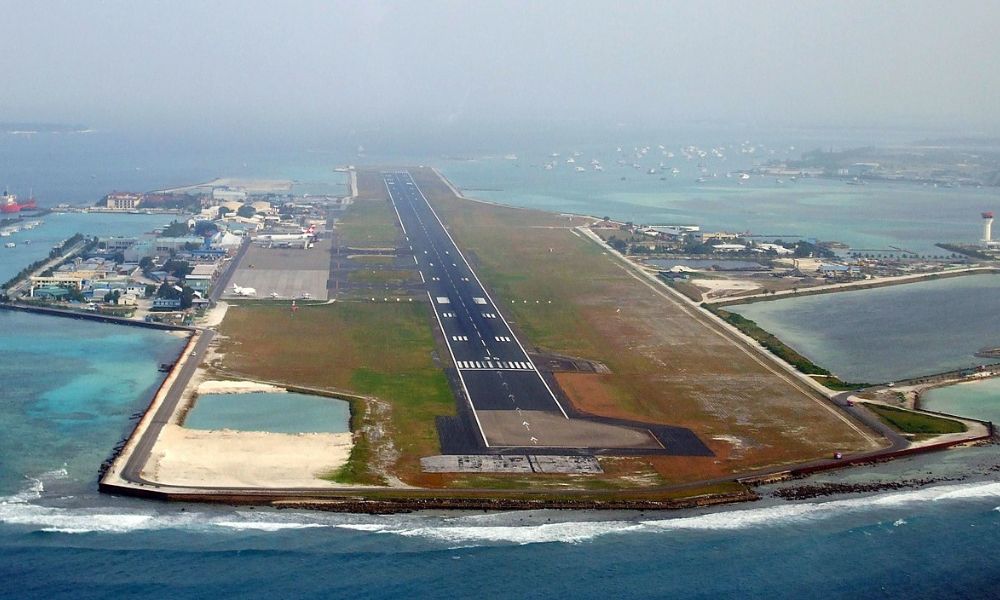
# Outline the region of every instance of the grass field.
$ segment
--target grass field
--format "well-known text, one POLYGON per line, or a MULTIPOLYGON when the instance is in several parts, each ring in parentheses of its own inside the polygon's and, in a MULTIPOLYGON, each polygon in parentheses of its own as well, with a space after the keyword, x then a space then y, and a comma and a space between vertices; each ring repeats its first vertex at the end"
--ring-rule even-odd
POLYGON ((414 270, 378 269, 371 269, 363 268, 349 272, 347 279, 350 283, 357 284, 363 284, 375 286, 384 286, 388 288, 405 285, 409 283, 419 283, 419 277, 414 270))
POLYGON ((718 455, 714 458, 657 457, 649 460, 666 482, 686 481, 825 456, 834 451, 868 450, 875 443, 825 407, 800 384, 721 335, 715 325, 708 326, 698 312, 637 279, 596 244, 573 232, 573 227, 588 223, 588 219, 458 200, 432 171, 414 171, 414 176, 497 301, 498 306, 522 333, 527 346, 599 361, 611 367, 612 374, 560 374, 557 379, 578 408, 597 414, 691 427, 718 455))
MULTIPOLYGON (((429 307, 423 303, 336 303, 301 307, 294 315, 287 306, 247 304, 230 308, 219 332, 225 337, 220 350, 224 354, 223 368, 250 377, 376 397, 390 406, 386 433, 400 455, 392 471, 404 479, 419 473, 419 457, 439 453, 434 416, 455 414, 454 401, 445 376, 433 359, 434 344, 429 307)), ((377 453, 385 439, 363 439, 357 457, 339 477, 368 483, 371 476, 356 463, 364 461, 363 453, 377 453)))
POLYGON ((961 422, 954 420, 874 403, 864 403, 865 407, 875 413, 881 420, 901 433, 908 434, 925 434, 936 435, 952 433, 959 433, 967 431, 967 427, 961 422))
MULTIPOLYGON (((352 425, 357 441, 348 466, 328 476, 339 482, 374 483, 397 477, 405 483, 428 487, 484 487, 514 491, 535 489, 632 490, 695 481, 828 455, 831 450, 870 449, 871 443, 790 381, 701 321, 697 310, 685 306, 635 278, 601 248, 572 229, 590 219, 499 207, 457 199, 431 171, 414 171, 414 176, 527 346, 598 361, 610 366, 612 374, 559 374, 556 379, 578 408, 595 414, 691 427, 714 451, 716 457, 602 457, 603 476, 448 475, 420 473, 419 458, 439 453, 435 417, 455 414, 454 398, 435 354, 432 316, 426 302, 341 302, 301 307, 293 316, 287 305, 251 304, 231 307, 221 328, 223 369, 244 376, 366 396, 352 404, 352 425)), ((359 200, 345 212, 338 230, 342 244, 375 247, 398 246, 401 233, 377 172, 361 172, 359 200)), ((366 257, 356 263, 367 266, 344 275, 355 282, 376 283, 402 276, 382 258, 366 257)))
POLYGON ((376 172, 363 171, 359 173, 359 195, 339 220, 336 227, 339 245, 357 248, 395 248, 401 243, 402 235, 395 213, 388 199, 381 179, 376 172))

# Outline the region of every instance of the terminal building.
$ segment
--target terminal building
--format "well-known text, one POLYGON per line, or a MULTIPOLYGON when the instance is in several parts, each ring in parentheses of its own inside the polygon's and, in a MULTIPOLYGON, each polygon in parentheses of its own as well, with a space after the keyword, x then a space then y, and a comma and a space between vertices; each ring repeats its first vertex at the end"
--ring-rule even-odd
POLYGON ((114 210, 134 210, 139 207, 142 200, 142 195, 137 193, 112 192, 105 197, 106 208, 114 210))

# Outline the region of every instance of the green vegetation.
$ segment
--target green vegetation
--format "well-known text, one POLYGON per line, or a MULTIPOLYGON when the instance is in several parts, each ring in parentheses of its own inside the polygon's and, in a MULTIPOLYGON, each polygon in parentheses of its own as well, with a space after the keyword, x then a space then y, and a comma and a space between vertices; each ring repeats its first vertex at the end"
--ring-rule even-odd
POLYGON ((355 201, 349 208, 344 216, 336 225, 337 234, 342 245, 350 247, 393 248, 397 246, 399 241, 401 232, 397 218, 389 200, 371 199, 355 201))
POLYGON ((743 333, 761 344, 768 350, 803 373, 818 376, 813 379, 830 390, 845 391, 860 389, 871 385, 867 383, 844 382, 793 349, 778 338, 758 325, 753 321, 738 314, 723 310, 703 303, 702 308, 710 311, 738 329, 743 333))
POLYGON ((871 386, 871 383, 849 382, 845 382, 834 376, 817 376, 812 379, 831 390, 838 391, 851 391, 866 388, 871 386))
POLYGON ((967 428, 964 424, 958 421, 913 411, 872 403, 863 403, 865 407, 873 412, 884 422, 898 431, 905 434, 930 434, 934 435, 966 432, 967 428))
POLYGON ((416 278, 414 271, 397 270, 389 269, 359 269, 348 273, 347 281, 357 284, 382 285, 387 287, 392 286, 400 286, 412 281, 416 278))
POLYGON ((181 301, 180 308, 185 309, 192 307, 194 292, 190 287, 184 286, 179 290, 174 285, 165 282, 156 290, 156 298, 178 299, 181 301))
POLYGON ((970 246, 945 243, 937 243, 936 246, 941 248, 954 254, 964 255, 981 260, 994 260, 994 257, 980 250, 970 246))
POLYGON ((346 467, 328 477, 340 482, 371 483, 374 477, 369 468, 390 453, 382 452, 389 443, 400 455, 396 464, 381 465, 412 481, 420 477, 419 457, 440 453, 435 417, 455 414, 454 400, 444 372, 435 364, 430 309, 426 303, 363 303, 339 302, 334 304, 302 306, 295 314, 286 305, 257 303, 231 307, 222 325, 224 369, 248 377, 365 396, 374 400, 357 400, 364 408, 352 403, 352 429, 355 433, 355 449, 346 467))
POLYGON ((183 237, 190 234, 190 229, 186 222, 173 221, 163 229, 162 234, 163 237, 183 237))
POLYGON ((168 259, 163 265, 160 270, 164 271, 177 278, 182 279, 193 271, 193 266, 186 261, 172 259, 168 259))
MULTIPOLYGON (((337 483, 368 485, 385 485, 385 479, 372 471, 371 445, 367 435, 355 435, 352 449, 347 463, 335 472, 324 476, 324 478, 337 483)), ((354 397, 350 402, 350 410, 351 414, 350 427, 352 432, 358 432, 363 430, 367 424, 368 412, 365 402, 354 397)))
MULTIPOLYGON (((757 341, 774 354, 795 367, 802 373, 831 377, 831 372, 817 365, 787 345, 772 334, 761 328, 753 321, 735 313, 719 309, 712 311, 728 323, 736 327, 742 332, 757 341)), ((711 309, 707 305, 702 306, 711 309)))
POLYGON ((703 298, 703 292, 696 286, 688 281, 671 279, 664 277, 661 273, 660 279, 678 291, 696 302, 701 302, 703 298))

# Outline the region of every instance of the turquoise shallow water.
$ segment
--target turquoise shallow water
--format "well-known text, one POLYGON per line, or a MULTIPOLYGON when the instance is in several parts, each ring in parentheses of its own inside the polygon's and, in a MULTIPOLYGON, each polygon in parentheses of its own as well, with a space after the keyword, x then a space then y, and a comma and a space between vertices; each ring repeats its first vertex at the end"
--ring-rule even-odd
POLYGON ((248 431, 263 431, 277 433, 336 433, 349 431, 350 415, 349 404, 341 400, 291 392, 281 393, 210 394, 200 395, 185 420, 184 426, 193 429, 228 429, 248 431))
POLYGON ((989 361, 973 356, 983 347, 996 346, 1000 336, 1000 319, 995 318, 997 299, 1000 295, 1000 276, 983 275, 945 279, 873 289, 777 300, 727 307, 754 321, 818 364, 848 381, 877 383, 979 365, 989 361))
POLYGON ((494 157, 444 163, 441 170, 470 196, 516 206, 592 215, 649 224, 695 224, 709 231, 724 230, 785 237, 797 236, 843 242, 856 249, 898 253, 900 249, 930 255, 945 254, 934 243, 953 241, 976 242, 980 233, 979 212, 1000 209, 995 188, 937 188, 919 185, 874 183, 864 186, 851 186, 834 179, 805 179, 778 183, 776 178, 755 176, 746 181, 725 177, 726 172, 751 167, 764 157, 749 158, 729 151, 725 159, 710 157, 699 160, 685 160, 674 146, 675 158, 666 158, 655 149, 640 161, 642 169, 616 165, 618 155, 613 145, 579 149, 584 153, 574 160, 588 170, 582 173, 564 162, 568 154, 564 147, 558 160, 541 154, 520 154, 517 161, 494 157), (647 168, 658 168, 660 162, 681 172, 676 177, 668 173, 647 174, 647 168), (706 166, 708 178, 704 183, 697 182, 699 162, 706 166), (604 171, 592 171, 588 163, 595 158, 603 163, 604 171), (544 170, 543 165, 553 159, 560 163, 554 170, 544 170))
POLYGON ((929 390, 921 395, 921 407, 932 410, 991 421, 1000 424, 1000 379, 994 378, 988 380, 964 383, 929 390))
POLYGON ((156 370, 160 362, 173 362, 185 341, 178 336, 153 330, 0 310, 0 432, 0 493, 12 493, 24 487, 24 476, 65 468, 69 478, 90 489, 96 481, 97 468, 128 430, 132 414, 143 409, 164 375, 156 370))

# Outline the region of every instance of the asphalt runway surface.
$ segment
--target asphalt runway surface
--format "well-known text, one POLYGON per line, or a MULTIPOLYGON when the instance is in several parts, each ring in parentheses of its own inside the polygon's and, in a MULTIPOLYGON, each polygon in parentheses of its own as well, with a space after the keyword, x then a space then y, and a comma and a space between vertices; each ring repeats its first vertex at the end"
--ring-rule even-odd
POLYGON ((616 448, 658 453, 703 455, 711 453, 692 433, 685 444, 667 446, 656 431, 661 428, 644 424, 579 415, 563 401, 539 371, 418 186, 408 172, 385 172, 383 179, 403 229, 455 367, 458 386, 468 402, 459 404, 460 418, 438 420, 442 446, 469 451, 519 448, 558 449, 616 448), (474 421, 474 434, 466 425, 474 421))
MULTIPOLYGON (((409 174, 404 171, 383 174, 387 189, 414 255, 414 259, 425 284, 434 310, 466 395, 478 423, 478 410, 546 411, 559 413, 566 419, 566 413, 536 369, 531 360, 437 216, 409 174)), ((491 446, 489 435, 479 426, 486 446, 491 446)), ((545 434, 538 432, 530 438, 545 434)))

